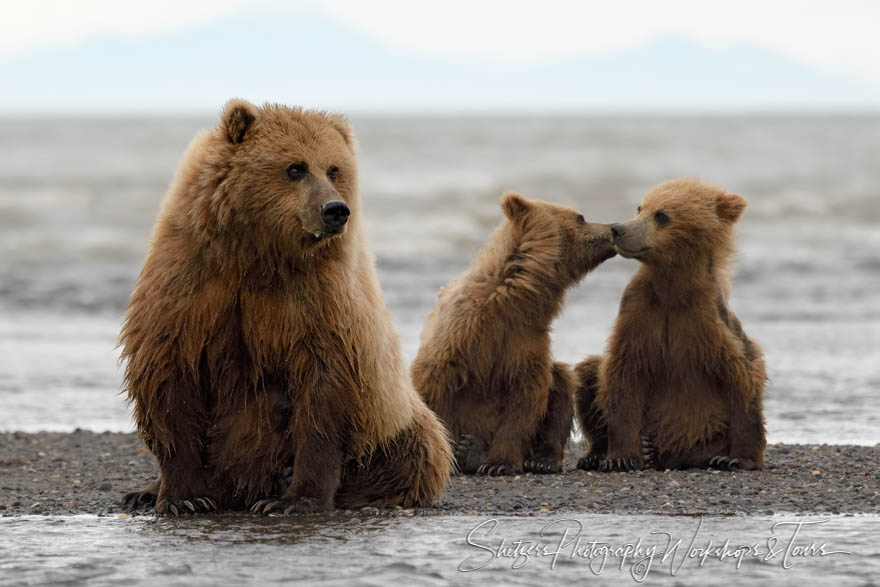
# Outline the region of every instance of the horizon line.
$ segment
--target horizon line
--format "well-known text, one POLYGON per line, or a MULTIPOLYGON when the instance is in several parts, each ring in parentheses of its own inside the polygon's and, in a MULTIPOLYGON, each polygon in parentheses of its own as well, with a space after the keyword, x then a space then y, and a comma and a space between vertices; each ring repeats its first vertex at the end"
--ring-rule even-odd
MULTIPOLYGON (((602 107, 568 108, 496 108, 474 107, 442 108, 418 107, 383 108, 350 108, 302 106, 310 111, 314 109, 343 114, 353 118, 551 118, 578 117, 629 117, 718 118, 747 116, 760 117, 869 117, 880 116, 880 105, 871 104, 862 106, 829 105, 823 106, 729 106, 725 107, 709 106, 643 108, 639 107, 622 108, 602 107)), ((98 109, 78 108, 50 109, 0 108, 0 119, 6 120, 18 118, 34 120, 67 119, 130 119, 160 117, 165 118, 209 118, 218 116, 224 104, 219 102, 215 108, 139 108, 98 109)), ((258 106, 264 102, 253 102, 258 106)))

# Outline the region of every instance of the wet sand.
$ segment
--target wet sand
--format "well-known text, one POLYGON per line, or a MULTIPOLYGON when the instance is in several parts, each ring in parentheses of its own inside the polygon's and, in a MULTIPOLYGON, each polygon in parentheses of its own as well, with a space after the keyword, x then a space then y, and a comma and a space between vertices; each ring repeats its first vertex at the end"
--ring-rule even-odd
MULTIPOLYGON (((566 472, 560 475, 524 475, 500 478, 454 476, 443 500, 434 507, 409 510, 368 511, 373 515, 487 514, 539 515, 551 513, 649 513, 675 515, 769 515, 773 513, 880 513, 880 446, 775 444, 768 447, 766 471, 729 473, 704 470, 615 473, 582 472, 574 468, 577 450, 567 453, 566 472)), ((154 459, 134 434, 102 433, 79 430, 72 433, 0 433, 0 515, 40 514, 47 515, 124 513, 120 497, 139 488, 155 475, 154 459)))

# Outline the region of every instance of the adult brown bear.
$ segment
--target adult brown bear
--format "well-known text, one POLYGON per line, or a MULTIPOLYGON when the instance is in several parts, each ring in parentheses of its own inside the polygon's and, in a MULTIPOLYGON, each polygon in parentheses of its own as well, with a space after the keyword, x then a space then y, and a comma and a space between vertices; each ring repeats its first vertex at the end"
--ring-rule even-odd
POLYGON ((724 469, 764 468, 765 433, 762 407, 766 373, 760 347, 746 335, 737 317, 728 307, 730 258, 734 249, 734 225, 746 207, 746 199, 695 179, 680 179, 659 185, 646 196, 633 220, 613 227, 615 247, 621 256, 640 260, 641 265, 624 292, 614 330, 605 357, 591 356, 575 367, 580 383, 576 396, 576 409, 582 427, 590 441, 590 451, 577 465, 581 469, 626 470, 652 466, 662 468, 714 467, 724 469))
POLYGON ((158 483, 125 498, 130 505, 155 500, 157 513, 178 513, 250 507, 260 511, 309 512, 334 506, 349 507, 429 504, 441 494, 451 470, 451 454, 445 430, 411 386, 362 232, 353 136, 346 121, 339 116, 276 105, 254 106, 244 101, 230 100, 217 127, 196 137, 186 152, 160 212, 149 253, 131 299, 121 336, 126 386, 141 437, 156 457, 161 471, 158 483), (292 467, 292 480, 283 495, 273 495, 273 477, 285 467, 292 467))
POLYGON ((418 356, 412 366, 414 386, 448 426, 456 444, 455 457, 462 472, 507 475, 521 472, 552 473, 561 471, 564 446, 570 434, 573 418, 572 395, 575 383, 567 365, 553 362, 549 335, 551 323, 562 307, 565 291, 613 254, 610 225, 589 223, 574 209, 507 193, 501 203, 506 217, 466 273, 445 286, 439 294, 437 304, 427 319, 418 356))

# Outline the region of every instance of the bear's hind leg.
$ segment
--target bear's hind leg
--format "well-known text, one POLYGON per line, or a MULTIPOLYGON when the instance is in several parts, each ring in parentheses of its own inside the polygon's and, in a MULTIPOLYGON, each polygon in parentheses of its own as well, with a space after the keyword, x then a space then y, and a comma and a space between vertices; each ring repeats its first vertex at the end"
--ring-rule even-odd
POLYGON ((552 381, 549 393, 547 411, 540 425, 531 456, 524 461, 523 467, 525 472, 538 473, 562 473, 564 449, 571 433, 573 413, 572 398, 572 391, 575 387, 574 377, 566 364, 562 363, 554 363, 552 373, 552 381))
POLYGON ((405 508, 431 505, 441 496, 448 482, 453 466, 451 444, 445 430, 435 415, 422 404, 416 407, 416 415, 410 427, 374 450, 372 454, 346 464, 342 476, 342 483, 334 499, 337 507, 355 509, 368 506, 377 507, 389 507, 400 506, 405 508))
POLYGON ((581 430, 589 444, 589 449, 577 463, 577 468, 584 470, 598 470, 601 463, 606 457, 608 448, 608 431, 603 414, 596 404, 596 397, 598 390, 598 376, 602 361, 602 356, 590 356, 575 367, 577 382, 574 398, 576 413, 581 430))
MULTIPOLYGON (((731 413, 728 434, 728 447, 726 452, 718 453, 710 464, 714 468, 718 468, 722 470, 751 470, 764 468, 764 452, 766 445, 766 436, 763 416, 762 403, 763 389, 753 396, 749 406, 743 406, 740 394, 731 394, 731 413)), ((763 377, 763 367, 761 373, 763 377)))

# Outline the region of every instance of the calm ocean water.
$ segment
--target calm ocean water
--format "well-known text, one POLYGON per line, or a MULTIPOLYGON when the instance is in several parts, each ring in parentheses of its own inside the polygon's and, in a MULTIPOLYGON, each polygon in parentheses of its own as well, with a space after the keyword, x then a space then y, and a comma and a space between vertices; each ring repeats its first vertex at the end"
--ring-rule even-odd
MULTIPOLYGON (((629 218, 642 195, 658 181, 694 174, 748 196, 750 204, 739 229, 738 271, 732 303, 750 333, 765 349, 770 377, 766 406, 770 441, 875 444, 880 435, 880 118, 634 118, 540 118, 353 120, 360 141, 361 189, 371 246, 377 254, 382 283, 408 358, 415 356, 420 329, 440 286, 463 270, 499 220, 498 196, 506 188, 574 206, 594 221, 614 221, 629 218)), ((0 143, 0 430, 131 429, 128 411, 119 395, 120 377, 115 346, 122 314, 145 252, 152 223, 178 159, 192 135, 212 121, 183 119, 100 120, 4 120, 0 143)), ((635 262, 613 258, 568 294, 566 309, 555 323, 554 352, 560 359, 573 362, 604 347, 624 284, 635 269, 635 262)))

